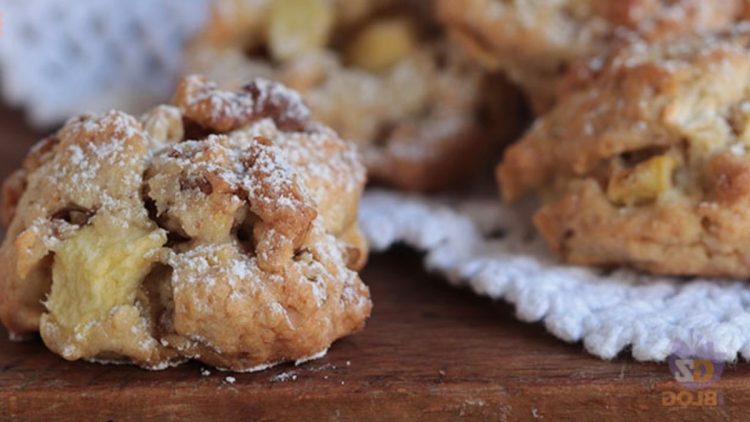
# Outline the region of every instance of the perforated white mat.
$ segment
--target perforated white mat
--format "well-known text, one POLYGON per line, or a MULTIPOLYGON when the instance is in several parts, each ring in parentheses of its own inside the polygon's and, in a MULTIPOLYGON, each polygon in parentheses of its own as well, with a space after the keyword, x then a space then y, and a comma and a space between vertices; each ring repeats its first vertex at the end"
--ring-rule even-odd
POLYGON ((529 218, 529 206, 514 208, 503 205, 494 197, 475 199, 431 199, 381 190, 367 192, 362 204, 360 218, 363 229, 374 251, 384 251, 396 244, 405 244, 425 253, 425 269, 443 275, 452 285, 469 287, 477 294, 507 301, 514 305, 518 319, 529 322, 542 322, 548 331, 564 341, 582 342, 590 353, 604 359, 611 359, 627 348, 635 359, 642 361, 662 361, 675 351, 675 346, 688 347, 688 353, 710 346, 714 360, 733 361, 739 357, 750 358, 750 284, 745 282, 654 277, 627 270, 607 272, 563 265, 553 257, 542 240, 535 234, 529 218))

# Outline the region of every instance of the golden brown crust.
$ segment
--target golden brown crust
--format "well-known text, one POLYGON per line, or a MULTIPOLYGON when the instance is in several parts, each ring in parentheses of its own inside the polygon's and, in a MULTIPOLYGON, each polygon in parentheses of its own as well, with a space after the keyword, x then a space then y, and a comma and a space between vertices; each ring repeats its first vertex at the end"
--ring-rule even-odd
POLYGON ((730 0, 719 2, 696 0, 626 0, 622 1, 600 0, 581 0, 512 2, 501 0, 438 0, 438 13, 452 37, 463 45, 473 55, 493 70, 502 69, 527 92, 537 112, 543 112, 554 104, 559 80, 569 69, 577 67, 577 62, 594 55, 604 53, 621 37, 628 37, 628 32, 635 31, 642 37, 652 40, 662 39, 694 31, 718 29, 730 26, 742 16, 742 0, 730 0))
MULTIPOLYGON (((188 51, 187 64, 188 71, 203 73, 229 87, 240 87, 247 78, 260 76, 279 80, 301 92, 316 118, 336 130, 342 137, 359 145, 372 179, 409 190, 435 190, 463 181, 504 145, 518 135, 523 123, 523 100, 516 89, 498 74, 486 75, 458 48, 447 42, 432 19, 432 3, 417 1, 334 1, 334 21, 327 42, 292 57, 277 58, 273 52, 273 38, 268 28, 273 20, 271 2, 215 0, 213 4, 214 14, 204 32, 195 39, 188 51), (362 36, 372 29, 386 40, 377 43, 362 36), (416 34, 414 41, 400 43, 408 33, 416 34), (400 52, 380 48, 390 46, 400 52), (376 64, 376 69, 364 68, 376 64)), ((316 0, 307 4, 326 3, 316 0)))
POLYGON ((127 361, 157 370, 190 358, 240 372, 284 361, 303 359, 327 349, 334 340, 361 329, 372 308, 368 290, 356 273, 368 254, 356 221, 357 206, 364 185, 364 170, 355 151, 328 128, 313 123, 298 96, 282 86, 263 80, 252 81, 243 91, 225 92, 203 78, 192 76, 182 81, 173 106, 159 106, 138 120, 119 112, 71 119, 50 142, 44 142, 30 154, 23 171, 7 181, 4 208, 12 216, 7 238, 0 251, 0 317, 12 335, 23 336, 38 330, 49 348, 69 360, 127 361), (200 132, 200 137, 183 139, 200 132))
POLYGON ((523 139, 507 151, 498 172, 502 191, 507 200, 516 200, 534 191, 541 194, 546 204, 535 214, 535 223, 555 251, 571 262, 589 265, 630 265, 652 272, 668 274, 743 277, 750 275, 750 254, 745 247, 750 238, 750 189, 750 157, 745 150, 750 144, 750 102, 746 85, 750 78, 750 27, 742 25, 724 32, 689 36, 673 41, 649 44, 635 41, 604 59, 602 66, 590 70, 594 78, 579 91, 568 92, 548 114, 539 119, 523 139))

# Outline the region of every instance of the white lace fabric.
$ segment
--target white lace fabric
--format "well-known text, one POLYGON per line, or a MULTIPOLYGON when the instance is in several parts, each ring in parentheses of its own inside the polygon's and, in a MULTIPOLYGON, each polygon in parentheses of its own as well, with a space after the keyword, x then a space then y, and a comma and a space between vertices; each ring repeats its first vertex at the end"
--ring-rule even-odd
POLYGON ((6 103, 26 109, 31 123, 40 128, 55 124, 73 115, 90 111, 100 112, 114 108, 137 113, 168 98, 181 71, 184 44, 200 27, 207 16, 207 0, 0 0, 2 23, 0 35, 0 86, 6 103))
POLYGON ((361 225, 374 251, 384 251, 396 244, 405 244, 425 253, 425 268, 442 275, 453 285, 470 287, 477 294, 507 301, 515 306, 517 317, 526 322, 542 322, 549 332, 568 343, 582 341, 587 351, 603 359, 611 359, 627 349, 638 361, 664 361, 678 346, 696 350, 710 346, 714 358, 721 361, 733 361, 739 356, 750 359, 750 286, 746 282, 658 277, 623 269, 608 273, 599 270, 563 265, 554 258, 532 228, 528 206, 512 207, 504 205, 496 198, 472 199, 433 199, 381 190, 367 192, 362 203, 360 217, 361 225))

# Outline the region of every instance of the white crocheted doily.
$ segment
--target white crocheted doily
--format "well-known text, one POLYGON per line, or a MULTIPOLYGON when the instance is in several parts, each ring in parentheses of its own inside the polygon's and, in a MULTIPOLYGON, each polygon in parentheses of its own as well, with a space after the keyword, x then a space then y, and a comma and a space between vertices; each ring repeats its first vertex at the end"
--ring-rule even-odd
POLYGON ((379 190, 368 192, 362 203, 360 217, 362 227, 374 251, 383 251, 395 244, 401 243, 426 252, 425 265, 428 270, 442 274, 451 284, 470 287, 477 294, 507 301, 515 306, 518 319, 529 322, 542 322, 549 332, 568 342, 582 341, 589 352, 604 359, 612 358, 631 345, 633 358, 642 361, 662 361, 675 352, 675 347, 688 348, 689 353, 711 347, 712 360, 733 361, 739 355, 750 359, 750 285, 743 282, 655 277, 627 270, 606 273, 602 271, 563 265, 556 261, 530 224, 528 205, 515 208, 503 205, 494 197, 482 199, 431 199, 379 190))
POLYGON ((33 124, 43 126, 56 123, 72 115, 87 111, 102 111, 114 108, 132 112, 139 112, 169 97, 182 66, 183 44, 201 25, 207 16, 208 0, 0 0, 0 72, 2 93, 6 102, 26 109, 33 124))

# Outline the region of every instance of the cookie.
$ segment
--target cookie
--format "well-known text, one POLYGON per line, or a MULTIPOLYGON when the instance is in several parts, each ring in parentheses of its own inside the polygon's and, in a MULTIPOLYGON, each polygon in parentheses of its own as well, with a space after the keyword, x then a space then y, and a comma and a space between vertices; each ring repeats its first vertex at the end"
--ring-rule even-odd
POLYGON ((186 68, 191 72, 202 73, 228 87, 240 86, 248 79, 259 76, 278 80, 301 92, 316 118, 335 129, 342 137, 358 145, 372 180, 411 190, 435 190, 458 183, 470 176, 505 144, 520 134, 525 112, 522 95, 498 73, 487 74, 459 48, 448 41, 435 20, 432 1, 316 0, 214 0, 212 19, 188 48, 186 68))
POLYGON ((366 174, 355 148, 344 142, 330 129, 313 121, 298 94, 277 83, 258 79, 236 92, 223 91, 199 76, 184 78, 171 105, 157 107, 139 119, 117 111, 73 118, 59 132, 32 149, 21 170, 5 182, 2 216, 9 225, 0 253, 0 317, 12 336, 20 338, 38 331, 48 348, 69 360, 129 362, 150 369, 160 369, 191 359, 233 371, 249 371, 286 361, 318 356, 337 339, 361 329, 372 308, 369 293, 356 271, 363 266, 367 251, 357 224, 357 210, 366 174))
POLYGON ((524 88, 537 112, 548 110, 554 104, 559 80, 566 72, 578 67, 577 62, 599 54, 605 54, 619 38, 627 37, 629 32, 638 31, 641 36, 652 40, 663 39, 693 31, 719 29, 730 26, 745 14, 743 0, 710 1, 696 0, 572 0, 550 1, 460 0, 438 0, 438 11, 450 34, 489 69, 506 71, 511 80, 524 88))
POLYGON ((520 142, 508 149, 498 172, 503 194, 507 200, 517 200, 530 193, 538 193, 545 204, 535 214, 534 223, 554 251, 570 263, 601 266, 629 266, 659 274, 748 278, 750 274, 750 251, 746 246, 750 240, 750 126, 750 49, 750 27, 744 24, 730 30, 710 34, 692 35, 677 40, 650 44, 635 42, 601 60, 603 65, 591 70, 592 79, 586 87, 562 97, 557 106, 540 119, 520 142))

